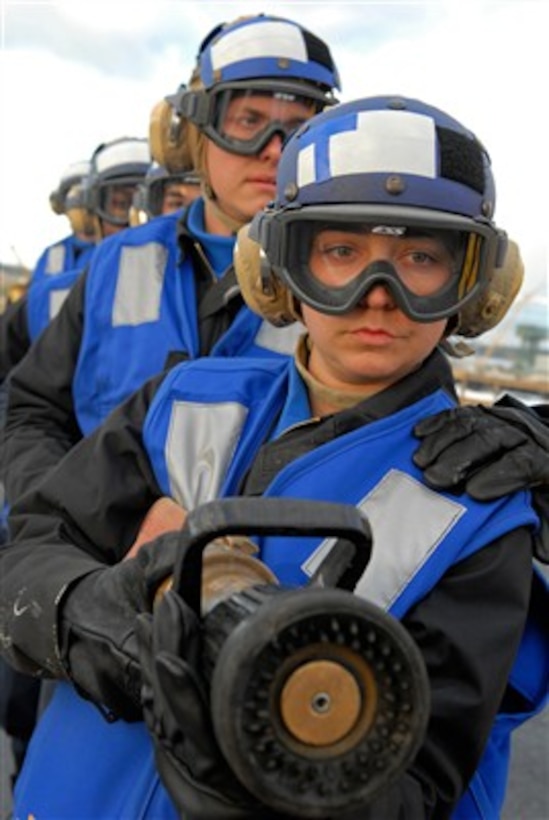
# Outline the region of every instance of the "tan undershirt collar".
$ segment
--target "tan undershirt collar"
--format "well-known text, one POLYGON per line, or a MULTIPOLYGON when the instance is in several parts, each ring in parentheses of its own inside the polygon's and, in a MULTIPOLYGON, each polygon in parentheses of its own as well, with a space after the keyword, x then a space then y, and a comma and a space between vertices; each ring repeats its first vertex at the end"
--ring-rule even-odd
POLYGON ((367 388, 359 392, 347 392, 326 386, 317 380, 308 370, 308 364, 311 347, 309 336, 306 332, 299 339, 294 357, 295 365, 309 392, 311 405, 314 415, 325 415, 347 409, 354 406, 372 395, 372 390, 367 388))

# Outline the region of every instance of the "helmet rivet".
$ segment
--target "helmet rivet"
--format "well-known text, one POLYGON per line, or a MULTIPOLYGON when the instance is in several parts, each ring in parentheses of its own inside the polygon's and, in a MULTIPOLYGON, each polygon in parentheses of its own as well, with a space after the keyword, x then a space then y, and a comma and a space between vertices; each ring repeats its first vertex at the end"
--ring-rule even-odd
POLYGON ((493 203, 489 201, 484 201, 481 208, 483 216, 490 218, 492 217, 494 210, 493 203))
POLYGON ((286 185, 284 192, 284 196, 288 201, 292 201, 296 199, 298 195, 298 191, 299 191, 298 187, 295 182, 291 182, 286 185))
POLYGON ((401 110, 406 109, 406 103, 403 99, 399 98, 392 98, 388 103, 388 109, 401 110))
POLYGON ((278 67, 282 69, 288 69, 290 65, 290 61, 286 58, 279 58, 277 62, 278 63, 278 67))
POLYGON ((400 176, 396 175, 391 175, 386 179, 385 186, 387 193, 394 195, 398 195, 404 191, 406 186, 404 180, 400 176))

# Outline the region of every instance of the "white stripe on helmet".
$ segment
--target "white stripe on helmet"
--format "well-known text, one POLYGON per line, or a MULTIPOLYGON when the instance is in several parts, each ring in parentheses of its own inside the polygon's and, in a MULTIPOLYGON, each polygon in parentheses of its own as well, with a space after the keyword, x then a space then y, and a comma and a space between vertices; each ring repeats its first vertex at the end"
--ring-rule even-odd
POLYGON ((316 147, 313 143, 300 152, 298 159, 298 183, 300 187, 329 178, 360 173, 393 173, 412 174, 430 178, 436 178, 437 143, 435 125, 431 117, 405 111, 371 111, 358 113, 355 129, 334 133, 329 139, 328 161, 329 167, 320 168, 318 176, 315 159, 316 147))
POLYGON ((257 58, 286 58, 306 63, 308 59, 307 49, 302 33, 298 27, 285 22, 269 21, 262 21, 253 26, 243 26, 225 34, 211 47, 212 70, 220 70, 236 62, 257 58))

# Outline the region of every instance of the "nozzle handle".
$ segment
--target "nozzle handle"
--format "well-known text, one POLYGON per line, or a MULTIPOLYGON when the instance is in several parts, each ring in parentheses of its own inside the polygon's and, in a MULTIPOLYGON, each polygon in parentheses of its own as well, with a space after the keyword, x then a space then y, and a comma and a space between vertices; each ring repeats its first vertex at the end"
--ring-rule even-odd
MULTIPOLYGON (((370 558, 372 545, 371 529, 365 516, 354 505, 338 503, 290 498, 234 497, 207 502, 189 512, 181 532, 182 548, 175 567, 173 588, 199 616, 201 611, 202 552, 213 539, 226 535, 251 535, 314 536, 335 537, 351 543, 355 551, 346 550, 345 565, 337 571, 352 579, 360 577, 370 558)), ((318 570, 314 577, 318 583, 318 570)))

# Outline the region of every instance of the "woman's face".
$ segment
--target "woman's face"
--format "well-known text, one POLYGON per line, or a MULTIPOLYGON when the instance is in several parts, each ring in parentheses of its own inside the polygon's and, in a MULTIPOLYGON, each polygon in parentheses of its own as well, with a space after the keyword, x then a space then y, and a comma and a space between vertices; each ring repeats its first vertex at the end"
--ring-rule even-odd
POLYGON ((161 214, 170 214, 188 205, 200 195, 200 186, 196 184, 190 184, 182 182, 172 181, 167 181, 163 189, 161 214))
MULTIPOLYGON (((418 368, 440 341, 447 323, 447 319, 426 323, 419 323, 407 317, 397 305, 390 291, 383 284, 375 284, 365 295, 356 307, 344 315, 325 315, 302 303, 301 311, 312 342, 309 368, 313 376, 327 386, 351 392, 370 387, 373 393, 384 389, 418 368)), ((419 295, 427 296, 447 284, 453 274, 454 262, 446 245, 440 240, 430 236, 411 236, 397 237, 364 232, 350 232, 331 228, 319 232, 313 241, 309 266, 315 277, 326 286, 343 285, 373 262, 383 260, 391 263, 407 286, 419 295)))
MULTIPOLYGON (((276 174, 282 147, 282 137, 276 133, 263 149, 257 155, 247 156, 232 153, 224 150, 208 139, 206 145, 206 176, 214 192, 217 206, 228 216, 242 224, 251 221, 254 215, 276 196, 276 174)), ((239 139, 248 139, 274 121, 279 122, 288 130, 295 130, 314 113, 312 106, 302 101, 275 100, 272 95, 255 94, 251 96, 236 97, 230 101, 225 112, 226 130, 239 139)), ((206 204, 206 226, 212 233, 228 234, 228 229, 216 220, 214 210, 206 204)))

